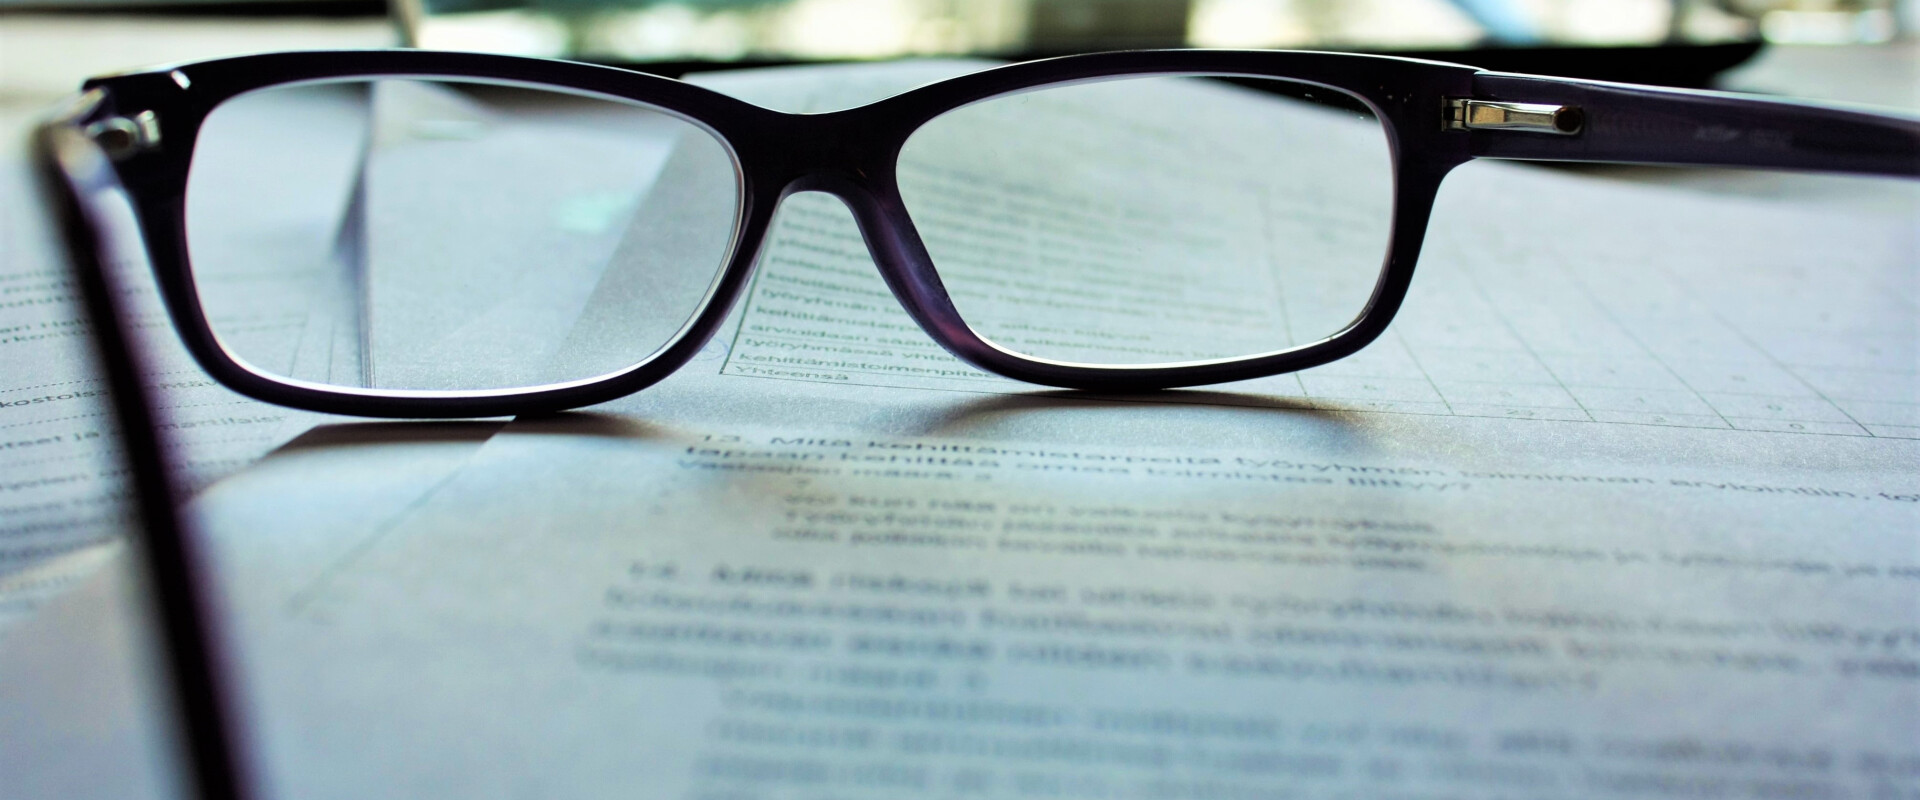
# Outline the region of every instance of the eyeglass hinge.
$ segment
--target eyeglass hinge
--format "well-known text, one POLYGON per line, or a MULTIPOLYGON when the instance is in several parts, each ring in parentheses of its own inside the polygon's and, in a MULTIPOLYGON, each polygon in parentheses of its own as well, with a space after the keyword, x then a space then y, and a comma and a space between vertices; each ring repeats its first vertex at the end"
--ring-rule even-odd
POLYGON ((1447 98, 1445 104, 1445 130, 1509 130, 1564 135, 1578 134, 1584 126, 1584 112, 1579 107, 1550 104, 1513 103, 1460 98, 1447 98))
POLYGON ((86 126, 85 134, 99 146, 112 160, 121 160, 159 145, 161 139, 157 116, 150 110, 127 116, 114 116, 96 121, 86 126))

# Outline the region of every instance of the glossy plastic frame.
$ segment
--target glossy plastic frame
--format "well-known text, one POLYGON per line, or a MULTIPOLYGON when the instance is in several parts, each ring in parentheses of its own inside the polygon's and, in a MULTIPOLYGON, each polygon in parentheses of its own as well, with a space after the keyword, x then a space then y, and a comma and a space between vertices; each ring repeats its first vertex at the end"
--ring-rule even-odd
POLYGON ((496 55, 383 50, 264 54, 178 66, 89 80, 84 107, 56 123, 93 131, 110 121, 124 137, 129 120, 148 119, 153 141, 125 148, 112 165, 130 198, 167 306, 190 352, 215 379, 254 399, 315 411, 378 417, 478 417, 550 412, 605 402, 644 388, 684 365, 707 342, 740 297, 780 200, 793 192, 815 190, 836 195, 848 205, 884 279, 906 311, 945 349, 974 366, 1015 379, 1068 388, 1132 391, 1226 382, 1304 369, 1351 355, 1381 335, 1405 298, 1440 181, 1456 166, 1478 157, 1793 169, 1920 177, 1920 121, 1854 110, 1725 94, 1492 73, 1452 64, 1375 56, 1308 52, 1176 50, 1095 54, 1008 65, 931 84, 867 106, 815 115, 774 112, 683 82, 610 67, 496 55), (414 77, 500 81, 601 95, 650 105, 703 124, 731 148, 742 172, 740 213, 730 253, 707 304, 675 340, 643 364, 608 376, 552 386, 481 392, 388 391, 330 387, 268 376, 244 367, 217 343, 193 290, 184 219, 186 181, 198 129, 215 106, 239 93, 287 83, 357 77, 414 77), (1367 307, 1350 326, 1326 339, 1290 350, 1240 359, 1142 367, 1074 365, 1016 355, 980 339, 956 312, 903 203, 893 174, 900 147, 922 123, 962 105, 1043 85, 1128 76, 1179 74, 1283 79, 1335 88, 1366 102, 1384 127, 1395 174, 1392 235, 1378 283, 1367 307), (1462 130, 1447 126, 1448 104, 1463 99, 1578 107, 1582 123, 1572 135, 1524 130, 1462 130))

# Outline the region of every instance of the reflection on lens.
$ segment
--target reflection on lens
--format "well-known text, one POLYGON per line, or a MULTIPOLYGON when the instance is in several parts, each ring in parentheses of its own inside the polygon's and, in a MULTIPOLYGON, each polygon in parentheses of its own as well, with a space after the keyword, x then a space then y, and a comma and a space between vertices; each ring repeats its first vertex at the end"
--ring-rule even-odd
POLYGON ((260 373, 330 385, 387 390, 486 390, 534 387, 607 375, 641 363, 672 342, 706 297, 727 255, 737 215, 739 182, 730 152, 707 131, 658 109, 600 98, 485 84, 383 79, 276 87, 236 97, 213 111, 196 141, 187 194, 187 232, 196 292, 223 348, 260 373))
POLYGON ((1246 357, 1311 344, 1346 329, 1366 307, 1378 280, 1390 236, 1393 193, 1392 160, 1383 125, 1362 102, 1337 90, 1282 80, 1153 77, 1056 87, 990 99, 935 118, 912 136, 899 157, 899 183, 904 199, 957 310, 977 335, 1020 355, 1084 364, 1145 365, 1246 357))

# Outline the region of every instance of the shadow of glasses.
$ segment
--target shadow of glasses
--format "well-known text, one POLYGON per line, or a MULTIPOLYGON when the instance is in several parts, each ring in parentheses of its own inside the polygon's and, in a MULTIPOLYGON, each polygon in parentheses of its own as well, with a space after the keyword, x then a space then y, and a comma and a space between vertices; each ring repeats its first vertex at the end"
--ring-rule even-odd
POLYGON ((935 436, 960 434, 1023 418, 1032 418, 1038 423, 1053 424, 1060 415, 1074 414, 1103 426, 1126 422, 1115 417, 1138 416, 1142 405, 1172 407, 1215 423, 1236 415, 1266 427, 1279 422, 1316 435, 1359 439, 1364 424, 1351 415, 1361 409, 1295 397, 1199 390, 1168 390, 1133 393, 1100 393, 1069 390, 1047 390, 968 398, 954 403, 909 433, 913 435, 935 436))

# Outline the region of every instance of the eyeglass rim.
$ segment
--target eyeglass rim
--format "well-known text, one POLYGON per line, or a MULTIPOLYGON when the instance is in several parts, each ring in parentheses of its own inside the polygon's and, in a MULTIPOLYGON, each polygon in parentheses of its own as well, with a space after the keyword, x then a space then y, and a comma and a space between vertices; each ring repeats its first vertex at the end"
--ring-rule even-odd
POLYGON ((67 119, 69 125, 151 111, 166 123, 162 144, 113 164, 130 200, 165 303, 190 353, 213 378, 254 399, 306 410, 373 417, 454 418, 546 413, 611 401, 651 385, 685 365, 714 335, 739 300, 781 200, 796 191, 826 191, 847 202, 886 283, 908 313, 937 344, 974 366, 1018 381, 1071 388, 1127 392, 1236 381, 1308 368, 1349 356, 1383 333, 1406 296, 1440 182, 1453 168, 1477 157, 1763 167, 1920 177, 1920 121, 1788 101, 1766 101, 1737 95, 1491 73, 1455 64, 1375 55, 1290 51, 1170 50, 1089 54, 1004 65, 929 84, 869 105, 819 115, 772 111, 681 81, 613 67, 506 55, 409 50, 362 50, 275 53, 211 60, 95 79, 84 85, 92 107, 67 119), (299 81, 387 76, 505 81, 615 97, 665 110, 709 128, 738 161, 741 179, 740 209, 729 254, 704 304, 671 343, 625 371, 558 385, 466 392, 375 390, 310 384, 249 370, 221 348, 198 304, 185 243, 184 189, 199 126, 218 104, 248 91, 299 81), (1370 303, 1348 327, 1319 342, 1275 353, 1178 365, 1106 366, 1062 363, 1011 353, 978 336, 952 307, 892 176, 899 148, 921 124, 963 105, 1034 87, 1103 78, 1168 74, 1284 79, 1338 89, 1370 106, 1386 137, 1394 178, 1390 242, 1370 303), (1453 128, 1443 123, 1448 102, 1477 98, 1562 101, 1573 97, 1607 112, 1646 111, 1664 127, 1654 129, 1623 113, 1607 128, 1588 122, 1595 136, 1553 137, 1453 128), (1689 142, 1698 125, 1720 121, 1777 126, 1814 141, 1810 146, 1744 150, 1689 142), (1862 144, 1857 154, 1834 142, 1862 144))

